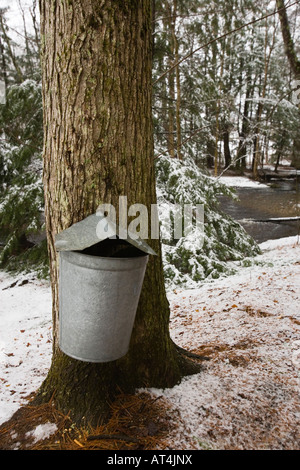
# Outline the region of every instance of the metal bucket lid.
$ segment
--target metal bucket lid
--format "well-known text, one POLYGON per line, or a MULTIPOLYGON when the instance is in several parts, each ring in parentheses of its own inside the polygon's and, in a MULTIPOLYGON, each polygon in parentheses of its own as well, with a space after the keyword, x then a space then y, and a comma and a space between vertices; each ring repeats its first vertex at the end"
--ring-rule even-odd
POLYGON ((81 251, 109 238, 112 238, 110 234, 118 234, 122 236, 120 238, 125 240, 136 248, 148 254, 157 255, 157 253, 143 240, 139 236, 138 238, 134 235, 118 226, 102 212, 100 211, 89 216, 81 221, 74 224, 65 230, 56 235, 55 240, 55 246, 58 251, 81 251), (97 231, 97 226, 104 218, 107 225, 107 235, 101 230, 101 237, 97 231))

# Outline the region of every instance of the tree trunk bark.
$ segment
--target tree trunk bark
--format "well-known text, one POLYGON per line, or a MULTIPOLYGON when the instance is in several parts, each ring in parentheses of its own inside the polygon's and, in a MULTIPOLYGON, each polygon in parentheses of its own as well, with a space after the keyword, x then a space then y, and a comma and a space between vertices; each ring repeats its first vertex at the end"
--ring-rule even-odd
POLYGON ((231 159, 230 142, 230 137, 229 130, 227 125, 225 125, 225 128, 223 132, 223 138, 224 152, 225 164, 225 168, 227 168, 231 165, 232 157, 231 159))
MULTIPOLYGON (((300 137, 296 137, 293 142, 292 151, 292 157, 291 166, 297 169, 298 171, 300 168, 300 137)), ((300 116, 300 111, 299 114, 300 116)))
MULTIPOLYGON (((180 73, 180 69, 178 64, 175 69, 176 77, 176 143, 177 155, 176 155, 178 159, 182 160, 181 145, 182 145, 181 140, 181 117, 180 113, 181 103, 181 92, 180 73)), ((179 43, 178 39, 176 35, 176 27, 177 5, 177 1, 173 0, 173 12, 172 31, 172 35, 174 51, 174 61, 176 64, 179 60, 179 43)))
MULTIPOLYGON (((2 43, 1 34, 0 37, 0 54, 2 70, 1 75, 1 80, 2 78, 5 86, 5 103, 6 101, 6 96, 8 84, 7 67, 5 55, 4 47, 2 43)), ((1 16, 1 11, 0 14, 1 16)))
POLYGON ((260 126, 262 111, 262 106, 261 102, 259 102, 257 111, 256 120, 256 133, 254 141, 253 158, 252 165, 252 169, 253 177, 256 178, 258 177, 258 167, 261 162, 261 153, 260 132, 260 126))
POLYGON ((152 42, 151 13, 151 0, 79 0, 58 1, 40 0, 44 115, 44 178, 46 227, 49 251, 53 305, 53 359, 48 375, 37 395, 37 402, 49 400, 53 393, 56 406, 64 412, 70 412, 75 422, 80 422, 83 417, 90 423, 96 422, 108 411, 108 403, 120 389, 126 392, 142 386, 170 387, 177 383, 183 375, 192 371, 175 346, 169 335, 169 307, 165 291, 159 239, 148 242, 160 256, 150 258, 141 295, 129 352, 124 358, 110 363, 96 364, 81 362, 70 358, 61 352, 58 345, 58 322, 59 314, 58 281, 59 265, 54 243, 56 234, 94 212, 101 203, 111 203, 118 210, 119 195, 127 195, 129 205, 139 203, 147 205, 150 215, 150 205, 156 203, 153 154, 151 99, 152 42))
MULTIPOLYGON (((167 75, 168 79, 168 95, 169 99, 168 108, 168 152, 171 157, 175 159, 175 94, 175 71, 171 70, 167 75)), ((172 7, 167 3, 166 8, 168 15, 165 21, 166 21, 167 28, 169 31, 169 47, 168 68, 172 68, 175 58, 175 47, 173 31, 174 27, 172 12, 172 7)))
MULTIPOLYGON (((257 113, 256 126, 257 130, 257 134, 254 151, 252 167, 253 176, 255 179, 258 178, 258 165, 262 163, 261 140, 261 124, 263 109, 263 101, 259 101, 257 113)), ((264 78, 262 90, 262 100, 264 100, 266 96, 269 69, 271 57, 274 48, 275 42, 275 33, 276 29, 274 25, 272 41, 270 44, 268 33, 268 24, 266 23, 265 37, 264 52, 264 58, 265 62, 264 67, 264 78), (269 47, 269 52, 267 53, 268 45, 269 47)))
MULTIPOLYGON (((276 0, 277 8, 280 9, 279 14, 282 34, 285 51, 288 60, 295 80, 300 80, 300 61, 297 55, 296 51, 295 44, 292 37, 288 18, 286 8, 283 0, 276 0)), ((300 167, 300 138, 297 136, 294 141, 292 151, 292 160, 291 164, 298 170, 300 167)), ((300 111, 299 102, 298 107, 300 111)))
MULTIPOLYGON (((179 66, 177 66, 176 69, 176 134, 177 140, 176 144, 177 148, 177 158, 181 160, 183 159, 183 156, 181 150, 182 141, 181 136, 181 92, 180 71, 179 66)), ((175 61, 178 62, 179 60, 178 39, 175 37, 176 44, 175 53, 175 61)))
POLYGON ((280 18, 281 28, 285 52, 295 79, 300 79, 300 61, 297 56, 294 42, 291 33, 286 8, 283 0, 276 0, 277 8, 279 11, 278 13, 280 18))
POLYGON ((237 154, 237 159, 236 168, 240 169, 243 173, 246 168, 246 162, 247 148, 246 139, 248 135, 249 121, 249 109, 250 87, 250 80, 247 76, 247 85, 244 106, 241 131, 239 137, 239 144, 237 154))

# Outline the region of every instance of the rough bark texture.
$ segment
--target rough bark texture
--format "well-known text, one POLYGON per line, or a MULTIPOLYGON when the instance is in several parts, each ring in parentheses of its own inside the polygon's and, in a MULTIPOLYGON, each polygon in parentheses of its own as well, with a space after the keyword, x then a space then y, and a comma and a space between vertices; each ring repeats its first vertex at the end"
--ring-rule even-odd
POLYGON ((129 353, 123 359, 107 364, 90 364, 70 359, 58 349, 58 259, 54 244, 55 234, 95 212, 100 203, 111 203, 118 209, 119 195, 127 195, 129 206, 134 203, 143 203, 150 209, 150 204, 156 202, 153 156, 151 105, 151 70, 152 64, 151 13, 151 0, 40 0, 43 80, 44 118, 44 171, 45 205, 53 298, 53 323, 54 343, 52 364, 48 375, 39 392, 37 400, 48 400, 53 393, 56 404, 62 411, 69 411, 77 422, 84 418, 91 423, 97 421, 107 409, 107 402, 112 399, 116 390, 128 391, 141 386, 173 386, 187 370, 168 334, 169 308, 165 292, 159 241, 148 242, 160 256, 151 258, 148 264, 129 353))
POLYGON ((250 101, 249 103, 250 91, 250 81, 247 76, 247 82, 246 95, 245 99, 244 106, 242 121, 242 126, 241 131, 239 137, 239 145, 237 153, 237 162, 236 167, 243 172, 246 168, 246 160, 247 150, 246 139, 248 134, 249 122, 249 107, 250 101))

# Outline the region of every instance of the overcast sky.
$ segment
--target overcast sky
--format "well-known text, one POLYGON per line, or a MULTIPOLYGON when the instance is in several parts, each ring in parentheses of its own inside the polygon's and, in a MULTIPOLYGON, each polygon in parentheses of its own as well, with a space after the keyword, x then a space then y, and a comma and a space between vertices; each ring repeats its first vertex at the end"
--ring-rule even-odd
MULTIPOLYGON (((9 7, 6 17, 8 21, 8 25, 10 26, 22 34, 24 30, 23 25, 23 21, 18 2, 18 0, 0 0, 0 7, 2 8, 9 7)), ((29 9, 33 7, 33 0, 21 0, 21 3, 24 9, 25 13, 28 18, 27 25, 28 31, 30 31, 32 22, 31 21, 31 17, 29 11, 29 9)), ((10 36, 13 36, 16 41, 17 36, 14 35, 12 30, 10 36)), ((37 9, 37 15, 38 13, 38 7, 37 9)))

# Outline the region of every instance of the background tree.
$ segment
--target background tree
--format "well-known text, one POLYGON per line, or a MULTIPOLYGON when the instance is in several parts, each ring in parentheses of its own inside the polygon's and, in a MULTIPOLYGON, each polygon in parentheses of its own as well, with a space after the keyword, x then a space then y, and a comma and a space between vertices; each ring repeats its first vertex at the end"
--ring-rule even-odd
POLYGON ((285 5, 284 0, 276 0, 276 2, 280 19, 282 35, 284 44, 285 51, 291 67, 292 72, 296 79, 300 79, 300 61, 297 56, 296 50, 289 23, 287 12, 285 5))
MULTIPOLYGON (((3 66, 0 70, 0 78, 5 82, 6 96, 5 104, 0 105, 0 243, 2 249, 0 253, 0 267, 8 269, 22 271, 35 269, 39 275, 46 276, 48 272, 46 245, 42 235, 43 231, 43 210, 42 161, 41 157, 43 136, 42 111, 42 99, 40 77, 39 46, 39 32, 36 24, 34 36, 25 28, 24 34, 14 31, 8 26, 6 18, 6 10, 2 9, 0 13, 0 62, 3 66)), ((35 8, 34 4, 31 12, 34 17, 35 8)), ((30 16, 27 20, 30 28, 30 16)))
POLYGON ((39 394, 38 400, 49 400, 54 392, 56 405, 64 411, 70 410, 74 420, 79 421, 83 416, 89 421, 97 421, 107 408, 118 388, 127 391, 142 386, 172 386, 189 370, 186 360, 181 357, 169 336, 169 307, 166 297, 159 241, 149 241, 159 256, 149 259, 129 352, 126 357, 108 364, 89 364, 71 359, 59 350, 57 339, 58 312, 58 261, 54 243, 55 234, 95 212, 101 202, 110 203, 118 210, 119 195, 128 196, 128 206, 136 202, 149 206, 156 201, 153 155, 152 119, 151 104, 152 34, 151 0, 123 1, 76 0, 67 2, 50 2, 41 0, 41 22, 44 122, 44 178, 46 223, 49 252, 53 305, 54 344, 51 368, 39 394))
MULTIPOLYGON (((290 65, 292 73, 295 79, 296 80, 300 80, 300 61, 297 55, 296 49, 290 26, 289 20, 286 8, 283 0, 276 0, 277 5, 279 12, 283 42, 286 55, 290 65)), ((299 132, 295 135, 293 142, 292 163, 296 168, 300 169, 300 137, 299 132)), ((300 108, 298 105, 298 121, 300 116, 300 108)))
MULTIPOLYGON (((177 19, 167 11, 167 4, 174 9, 174 2, 157 2, 156 16, 154 76, 155 80, 154 99, 155 133, 155 142, 158 154, 163 152, 176 157, 176 138, 178 122, 172 121, 173 133, 161 124, 166 121, 166 110, 175 117, 179 97, 180 108, 179 113, 182 138, 181 153, 183 157, 189 155, 203 168, 214 168, 213 173, 218 173, 230 165, 240 171, 251 170, 256 176, 258 171, 266 162, 275 163, 278 154, 274 152, 276 137, 272 129, 275 115, 272 109, 277 102, 279 107, 286 106, 292 87, 288 74, 290 69, 286 59, 282 60, 282 51, 278 17, 274 12, 274 3, 265 1, 259 3, 252 0, 216 0, 209 5, 199 0, 191 6, 190 2, 177 2, 176 15, 177 19), (164 48, 165 60, 157 60, 158 54, 169 35, 170 27, 166 22, 170 17, 175 25, 179 60, 196 50, 198 51, 179 64, 180 74, 180 94, 174 86, 171 93, 167 81, 168 74, 157 80, 175 60, 170 48, 164 48), (286 101, 282 100, 283 90, 287 90, 286 101), (170 136, 166 146, 166 136, 170 136)), ((290 161, 295 148, 286 142, 282 156, 290 161)), ((291 126, 284 120, 286 134, 291 131, 291 126)))

